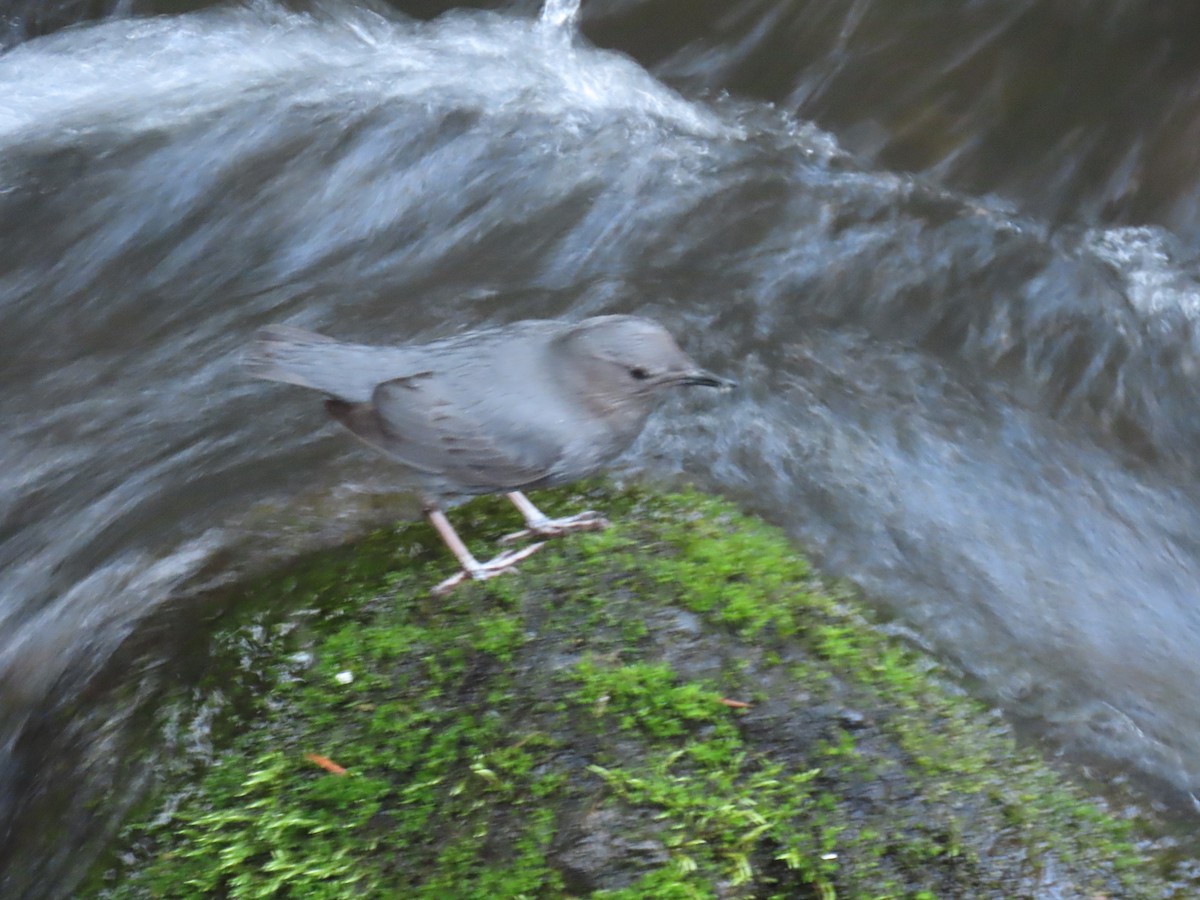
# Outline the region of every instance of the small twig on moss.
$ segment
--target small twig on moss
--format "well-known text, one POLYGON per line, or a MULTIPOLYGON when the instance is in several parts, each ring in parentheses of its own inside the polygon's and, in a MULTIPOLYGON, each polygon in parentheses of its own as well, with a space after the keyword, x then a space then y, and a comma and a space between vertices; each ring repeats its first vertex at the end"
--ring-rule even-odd
POLYGON ((339 765, 327 757, 313 753, 308 753, 304 757, 318 766, 335 775, 346 775, 349 770, 339 765))

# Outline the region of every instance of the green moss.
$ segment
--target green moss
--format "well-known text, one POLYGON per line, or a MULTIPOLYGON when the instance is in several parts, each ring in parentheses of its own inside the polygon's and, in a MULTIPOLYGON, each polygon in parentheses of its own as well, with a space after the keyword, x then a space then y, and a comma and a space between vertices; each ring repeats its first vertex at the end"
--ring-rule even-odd
MULTIPOLYGON (((223 712, 219 752, 198 782, 165 785, 157 815, 126 827, 120 857, 95 876, 94 889, 111 897, 612 897, 1025 897, 1058 889, 1063 895, 1170 896, 1163 882, 1139 854, 1129 831, 1018 748, 996 717, 944 687, 927 659, 875 629, 844 590, 821 583, 780 532, 700 494, 613 493, 551 494, 548 507, 577 509, 589 498, 619 523, 604 533, 558 539, 523 564, 521 572, 433 599, 427 591, 452 565, 432 533, 421 524, 385 531, 244 587, 214 640, 212 673, 202 693, 223 712), (330 758, 350 772, 332 775, 308 755, 330 758)), ((508 529, 505 504, 483 500, 456 513, 469 541, 485 541, 508 529)))

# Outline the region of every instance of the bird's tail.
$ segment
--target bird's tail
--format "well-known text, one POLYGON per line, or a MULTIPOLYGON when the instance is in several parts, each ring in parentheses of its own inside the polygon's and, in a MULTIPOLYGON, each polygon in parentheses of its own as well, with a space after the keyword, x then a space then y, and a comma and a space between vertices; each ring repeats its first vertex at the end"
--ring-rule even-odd
POLYGON ((332 357, 339 355, 337 348, 348 346, 326 336, 287 325, 273 325, 261 329, 256 333, 254 342, 246 349, 241 361, 243 369, 254 377, 293 384, 325 391, 334 394, 339 393, 331 384, 331 376, 336 375, 336 362, 332 357))
POLYGON ((290 326, 272 325, 260 330, 241 360, 244 370, 254 377, 308 387, 351 403, 362 403, 370 400, 375 386, 384 381, 412 374, 414 360, 411 351, 402 347, 372 346, 345 342, 290 326))
POLYGON ((374 385, 381 380, 386 380, 389 367, 399 365, 401 354, 397 349, 362 345, 340 341, 320 334, 285 325, 272 325, 259 330, 253 343, 248 347, 242 359, 243 370, 254 377, 311 388, 348 401, 364 402, 370 399, 374 385))

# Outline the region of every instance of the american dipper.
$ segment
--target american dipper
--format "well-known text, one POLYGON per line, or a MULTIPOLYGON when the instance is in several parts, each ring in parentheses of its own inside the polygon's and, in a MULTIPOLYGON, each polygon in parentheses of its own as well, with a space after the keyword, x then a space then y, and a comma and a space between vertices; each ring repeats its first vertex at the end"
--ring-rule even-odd
POLYGON ((299 385, 327 393, 326 411, 363 441, 403 464, 416 475, 426 516, 459 561, 462 571, 435 587, 436 594, 451 589, 466 578, 485 579, 505 571, 541 547, 539 543, 478 563, 439 508, 446 498, 504 492, 523 515, 527 529, 504 538, 503 542, 527 536, 549 537, 570 531, 607 527, 607 521, 592 511, 561 519, 549 518, 524 496, 523 490, 565 484, 593 474, 632 444, 664 390, 681 384, 729 388, 732 383, 698 368, 658 322, 629 315, 607 315, 572 323, 535 319, 419 345, 376 346, 347 343, 288 326, 273 326, 260 330, 243 363, 255 377, 299 385))

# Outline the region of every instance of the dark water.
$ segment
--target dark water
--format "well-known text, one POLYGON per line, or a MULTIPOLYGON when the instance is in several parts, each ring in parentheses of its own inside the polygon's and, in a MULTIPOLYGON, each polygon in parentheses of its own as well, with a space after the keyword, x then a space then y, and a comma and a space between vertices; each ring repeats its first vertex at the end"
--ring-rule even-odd
POLYGON ((388 470, 324 420, 308 395, 240 378, 235 357, 255 326, 282 320, 357 339, 419 339, 518 318, 637 311, 663 319, 695 357, 744 384, 729 401, 665 408, 629 457, 628 468, 660 478, 687 476, 781 523, 965 672, 982 695, 1032 723, 1077 759, 1098 760, 1187 807, 1200 782, 1200 492, 1192 449, 1200 438, 1197 115, 1200 81, 1191 4, 982 2, 948 14, 944 4, 772 2, 589 2, 577 38, 566 5, 449 12, 425 2, 411 12, 336 2, 283 5, 265 1, 230 7, 136 3, 15 4, 0 23, 0 307, 0 865, 0 896, 65 896, 148 771, 133 754, 167 687, 189 682, 178 648, 203 641, 186 599, 195 588, 405 508, 388 470))

